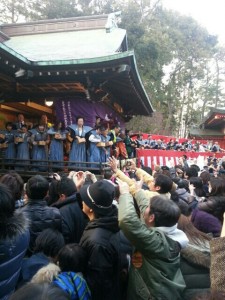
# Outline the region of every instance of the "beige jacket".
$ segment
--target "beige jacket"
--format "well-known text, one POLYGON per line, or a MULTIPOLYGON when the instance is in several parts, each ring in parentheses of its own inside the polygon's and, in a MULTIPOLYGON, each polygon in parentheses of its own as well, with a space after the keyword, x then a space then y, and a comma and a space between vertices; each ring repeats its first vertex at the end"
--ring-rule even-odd
POLYGON ((214 292, 215 291, 225 292, 225 274, 224 270, 225 266, 225 237, 219 237, 221 238, 216 238, 211 240, 210 242, 211 262, 210 272, 211 284, 211 288, 214 292))
MULTIPOLYGON (((115 174, 118 178, 125 182, 129 185, 130 189, 129 189, 132 196, 135 196, 136 190, 135 183, 132 179, 125 175, 122 171, 118 169, 115 174)), ((138 178, 143 177, 144 182, 147 184, 151 181, 154 180, 153 176, 150 175, 142 169, 138 168, 136 172, 136 174, 138 178)), ((144 190, 145 196, 149 199, 150 199, 155 196, 160 195, 165 197, 165 199, 170 199, 170 193, 163 194, 159 194, 159 193, 154 191, 144 190)))

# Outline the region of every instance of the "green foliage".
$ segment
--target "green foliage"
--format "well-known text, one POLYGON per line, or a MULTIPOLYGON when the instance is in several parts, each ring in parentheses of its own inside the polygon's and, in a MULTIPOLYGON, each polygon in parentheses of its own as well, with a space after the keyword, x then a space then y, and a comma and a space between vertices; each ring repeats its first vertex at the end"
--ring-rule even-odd
POLYGON ((209 34, 206 29, 200 26, 193 18, 181 15, 176 12, 163 9, 161 0, 40 0, 2 0, 0 4, 1 21, 8 22, 15 22, 21 17, 27 20, 48 19, 72 17, 83 15, 110 13, 121 9, 122 13, 120 27, 127 30, 129 48, 135 50, 138 67, 145 88, 155 109, 160 114, 155 118, 138 117, 130 122, 131 130, 135 125, 137 130, 148 131, 160 133, 186 135, 190 126, 199 124, 210 106, 219 107, 224 104, 225 96, 223 91, 225 60, 225 49, 217 46, 217 37, 209 34))
POLYGON ((27 8, 26 1, 7 0, 1 0, 0 5, 0 22, 5 23, 14 23, 18 22, 19 18, 23 15, 23 12, 27 10, 27 8))
POLYGON ((76 0, 31 0, 30 3, 29 8, 29 12, 26 17, 26 19, 32 20, 45 19, 50 19, 65 18, 78 16, 82 14, 82 13, 78 11, 77 7, 76 0))

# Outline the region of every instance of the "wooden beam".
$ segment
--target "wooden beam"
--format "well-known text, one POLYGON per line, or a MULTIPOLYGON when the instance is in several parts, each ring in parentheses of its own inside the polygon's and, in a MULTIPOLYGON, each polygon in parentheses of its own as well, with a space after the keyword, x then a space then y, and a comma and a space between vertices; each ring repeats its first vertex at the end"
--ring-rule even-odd
POLYGON ((3 73, 0 73, 0 79, 8 82, 15 82, 15 79, 3 73))
POLYGON ((48 107, 32 102, 27 102, 26 105, 28 107, 30 107, 37 110, 43 111, 44 108, 44 112, 51 114, 52 114, 52 109, 48 107))
POLYGON ((28 102, 23 104, 24 103, 18 102, 11 102, 6 105, 7 106, 17 110, 18 111, 25 112, 23 113, 29 114, 27 113, 34 114, 39 114, 43 113, 52 114, 52 109, 48 107, 32 102, 28 102))
POLYGON ((18 111, 18 109, 13 108, 7 105, 0 104, 0 109, 4 111, 8 111, 17 113, 17 114, 23 111, 18 111))
MULTIPOLYGON (((53 91, 49 91, 39 92, 41 91, 35 92, 25 92, 25 91, 17 93, 13 96, 15 100, 14 102, 21 102, 29 100, 27 99, 32 99, 36 104, 37 99, 42 99, 42 100, 46 98, 53 97, 57 98, 65 96, 67 97, 70 96, 84 95, 84 92, 76 91, 66 90, 64 91, 57 91, 59 92, 53 91)), ((7 102, 7 97, 6 100, 7 102)), ((10 99, 9 101, 11 102, 10 99)))

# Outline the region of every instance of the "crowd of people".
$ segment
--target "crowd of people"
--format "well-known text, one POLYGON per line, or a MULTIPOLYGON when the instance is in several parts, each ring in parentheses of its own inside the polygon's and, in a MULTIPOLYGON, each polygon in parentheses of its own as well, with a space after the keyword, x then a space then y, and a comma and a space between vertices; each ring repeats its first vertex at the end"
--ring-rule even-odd
POLYGON ((68 174, 56 172, 49 181, 41 175, 34 175, 25 184, 18 173, 11 170, 0 177, 0 300, 23 300, 46 299, 141 300, 154 299, 158 300, 199 299, 225 299, 225 276, 223 268, 225 261, 224 241, 225 231, 224 215, 225 211, 225 160, 219 163, 211 158, 201 170, 198 165, 188 165, 184 158, 176 165, 170 168, 166 166, 156 166, 152 169, 143 165, 139 169, 133 160, 128 160, 123 170, 119 168, 117 159, 109 156, 108 167, 103 170, 102 178, 97 180, 96 176, 89 171, 72 171, 68 174), (216 168, 217 172, 210 172, 210 168, 216 168))
POLYGON ((213 145, 210 140, 206 145, 190 140, 181 144, 176 140, 171 140, 167 143, 162 140, 154 140, 150 134, 147 139, 144 139, 142 134, 133 135, 131 131, 127 130, 123 132, 118 124, 112 124, 102 120, 97 115, 95 124, 91 127, 85 126, 85 119, 79 115, 76 119, 76 124, 71 124, 66 129, 63 121, 56 121, 54 125, 50 124, 45 114, 42 115, 39 123, 35 125, 25 122, 23 114, 18 114, 18 119, 16 123, 7 122, 4 130, 0 130, 0 157, 3 161, 5 165, 12 169, 19 171, 30 170, 43 172, 47 171, 49 166, 54 170, 60 170, 66 167, 72 168, 99 168, 101 164, 105 164, 110 156, 114 156, 123 159, 136 157, 136 149, 154 149, 184 151, 195 151, 204 152, 206 151, 219 152, 223 151, 216 141, 213 145))
POLYGON ((217 141, 213 142, 209 140, 205 143, 191 139, 186 140, 181 143, 178 139, 170 139, 167 143, 165 140, 161 139, 153 139, 152 135, 148 135, 147 139, 143 139, 143 134, 137 134, 137 139, 134 140, 132 139, 133 133, 128 130, 126 132, 127 140, 127 144, 129 144, 130 148, 131 148, 129 152, 135 151, 134 150, 134 148, 148 149, 165 150, 183 151, 188 152, 192 151, 197 152, 212 152, 216 153, 220 152, 224 152, 224 149, 222 149, 217 141))

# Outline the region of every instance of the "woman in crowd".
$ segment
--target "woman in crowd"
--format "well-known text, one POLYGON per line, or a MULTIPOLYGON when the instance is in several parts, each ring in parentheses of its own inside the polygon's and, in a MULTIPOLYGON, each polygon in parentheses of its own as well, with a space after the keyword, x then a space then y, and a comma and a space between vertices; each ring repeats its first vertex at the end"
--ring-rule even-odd
POLYGON ((0 300, 7 300, 15 288, 18 280, 21 268, 23 258, 26 252, 29 245, 29 232, 28 221, 25 216, 21 211, 15 211, 15 202, 9 189, 4 184, 0 184, 0 300))
POLYGON ((42 283, 46 282, 58 287, 68 293, 73 300, 90 300, 91 296, 90 291, 84 278, 85 273, 87 264, 87 255, 83 248, 77 244, 66 244, 59 252, 57 258, 57 265, 50 263, 44 267, 43 267, 36 273, 32 279, 32 283, 42 283))
POLYGON ((20 285, 25 284, 23 283, 29 282, 39 269, 51 262, 56 263, 58 254, 60 250, 65 244, 64 239, 62 235, 59 231, 49 228, 40 233, 36 239, 34 249, 34 254, 29 258, 25 258, 23 261, 21 273, 21 280, 20 285))
POLYGON ((223 178, 217 177, 213 177, 210 179, 209 186, 209 193, 210 191, 209 197, 206 202, 202 202, 198 204, 199 209, 206 212, 211 214, 217 218, 221 223, 222 225, 223 219, 223 214, 225 211, 225 182, 223 178))
POLYGON ((211 177, 209 173, 210 172, 204 171, 202 173, 201 171, 200 178, 202 179, 203 185, 203 189, 205 192, 207 197, 209 194, 209 184, 211 177))
POLYGON ((79 115, 76 119, 76 125, 72 125, 68 128, 69 132, 67 136, 68 139, 71 144, 71 149, 69 153, 70 168, 71 167, 75 167, 75 166, 79 167, 83 167, 86 165, 84 164, 75 164, 74 161, 79 162, 86 162, 86 143, 85 136, 88 132, 88 131, 84 125, 84 118, 80 116, 79 115))
POLYGON ((19 174, 14 171, 10 171, 4 175, 0 178, 0 182, 8 186, 12 194, 13 198, 13 199, 15 202, 15 207, 16 209, 24 206, 26 202, 24 198, 24 182, 22 178, 19 174))
POLYGON ((200 202, 198 206, 201 211, 204 211, 212 215, 218 219, 221 223, 222 225, 223 219, 223 215, 225 211, 225 197, 223 196, 211 196, 213 197, 209 197, 206 202, 200 202))
POLYGON ((184 299, 189 300, 195 295, 201 292, 207 292, 210 288, 210 275, 209 271, 210 263, 210 251, 209 242, 212 238, 196 229, 187 216, 181 215, 178 222, 178 228, 184 232, 185 232, 189 240, 188 246, 181 250, 181 270, 186 284, 186 288, 184 294, 184 299))
POLYGON ((196 208, 192 210, 190 218, 191 218, 191 221, 196 228, 200 231, 204 232, 204 233, 212 235, 214 237, 218 237, 220 234, 222 226, 221 222, 215 216, 197 208, 196 208))
POLYGON ((223 196, 225 193, 225 183, 224 178, 218 177, 211 177, 209 183, 208 182, 209 186, 209 194, 210 198, 212 196, 223 196))
POLYGON ((91 300, 91 294, 88 286, 86 281, 84 277, 86 271, 87 261, 87 254, 83 248, 77 244, 69 244, 64 246, 59 253, 58 258, 58 264, 62 272, 53 280, 53 284, 70 293, 71 299, 78 300, 91 300))
POLYGON ((191 190, 189 186, 190 192, 193 191, 192 197, 193 195, 197 201, 201 201, 205 200, 206 194, 203 188, 203 183, 201 178, 199 177, 191 177, 189 181, 189 184, 193 186, 195 188, 191 190))
POLYGON ((189 182, 187 180, 183 179, 182 179, 179 177, 175 177, 174 179, 173 177, 173 181, 177 186, 177 187, 176 191, 179 196, 179 199, 185 202, 185 203, 189 203, 190 194, 189 191, 189 182))

